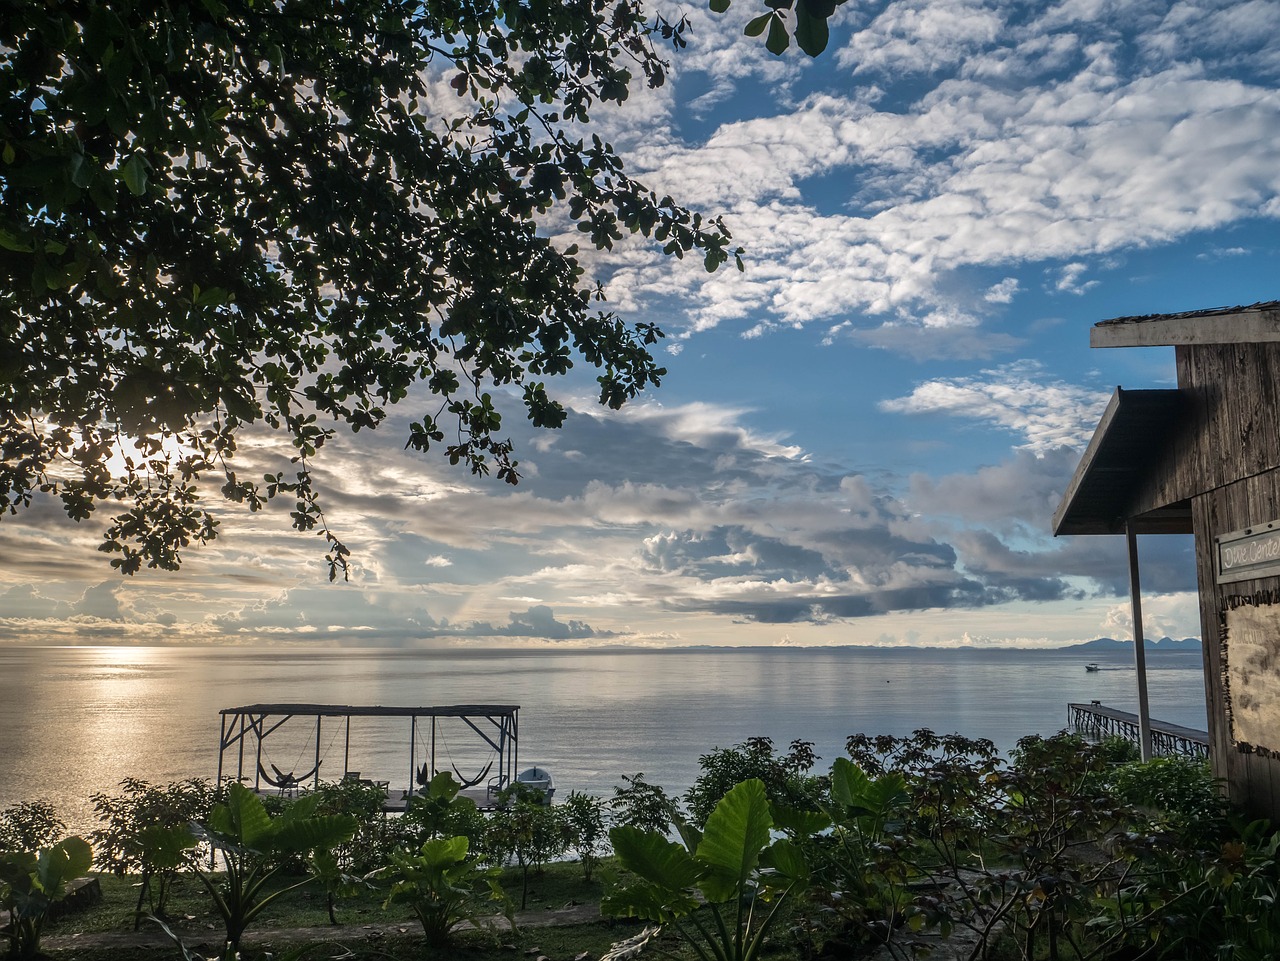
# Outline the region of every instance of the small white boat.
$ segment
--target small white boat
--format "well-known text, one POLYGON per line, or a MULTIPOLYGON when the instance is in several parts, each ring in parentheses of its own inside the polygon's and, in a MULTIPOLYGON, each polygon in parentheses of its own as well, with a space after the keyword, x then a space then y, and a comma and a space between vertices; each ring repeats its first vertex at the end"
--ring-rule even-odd
POLYGON ((554 781, 549 769, 535 766, 520 772, 517 776, 516 783, 542 794, 543 803, 550 804, 555 791, 554 781))
POLYGON ((1085 670, 1088 672, 1096 672, 1100 671, 1100 667, 1098 663, 1094 662, 1090 662, 1085 665, 1085 670))

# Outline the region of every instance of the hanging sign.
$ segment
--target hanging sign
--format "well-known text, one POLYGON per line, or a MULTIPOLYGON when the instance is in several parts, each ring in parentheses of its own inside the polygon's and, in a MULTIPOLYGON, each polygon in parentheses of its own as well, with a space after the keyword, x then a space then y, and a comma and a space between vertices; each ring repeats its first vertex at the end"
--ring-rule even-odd
POLYGON ((1261 525, 1221 535, 1216 538, 1217 556, 1217 584, 1228 583, 1247 579, 1280 576, 1280 519, 1261 525))

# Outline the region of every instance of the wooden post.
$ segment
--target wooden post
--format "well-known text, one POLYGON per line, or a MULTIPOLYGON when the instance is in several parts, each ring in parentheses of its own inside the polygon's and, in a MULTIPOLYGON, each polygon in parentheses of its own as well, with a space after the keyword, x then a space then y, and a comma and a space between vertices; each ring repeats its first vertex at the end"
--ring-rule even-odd
POLYGON ((322 717, 318 714, 316 720, 315 768, 314 771, 313 790, 318 790, 319 782, 319 770, 321 759, 321 725, 322 717))
POLYGON ((1130 522, 1126 520, 1125 528, 1128 550, 1132 615, 1138 700, 1139 730, 1139 743, 1142 762, 1150 761, 1152 756, 1152 745, 1145 661, 1145 644, 1140 594, 1140 581, 1136 535, 1130 522))
POLYGON ((222 784, 223 772, 223 761, 226 744, 226 736, 227 718, 225 714, 220 715, 221 721, 219 754, 217 776, 215 783, 219 788, 222 784))

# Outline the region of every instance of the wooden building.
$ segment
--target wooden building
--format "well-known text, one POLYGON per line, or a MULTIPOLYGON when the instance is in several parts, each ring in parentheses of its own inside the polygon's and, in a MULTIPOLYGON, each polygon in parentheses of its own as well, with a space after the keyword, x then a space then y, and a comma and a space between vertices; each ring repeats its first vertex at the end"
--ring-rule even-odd
POLYGON ((1126 534, 1129 540, 1137 638, 1142 638, 1135 535, 1149 533, 1194 533, 1200 605, 1210 753, 1215 774, 1225 779, 1231 800, 1253 814, 1280 818, 1280 301, 1249 306, 1103 321, 1091 330, 1091 347, 1173 346, 1175 351, 1177 389, 1116 390, 1054 517, 1054 534, 1126 534))

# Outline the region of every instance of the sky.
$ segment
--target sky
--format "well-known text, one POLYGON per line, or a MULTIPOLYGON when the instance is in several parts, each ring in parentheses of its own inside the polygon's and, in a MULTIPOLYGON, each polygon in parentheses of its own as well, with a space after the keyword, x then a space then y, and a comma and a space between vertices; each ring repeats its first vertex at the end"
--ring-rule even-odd
MULTIPOLYGON (((504 400, 524 480, 515 488, 403 449, 415 397, 374 434, 338 435, 315 465, 329 524, 354 552, 351 582, 329 584, 322 539, 290 530, 286 504, 254 515, 216 501, 222 535, 214 545, 187 551, 181 572, 118 576, 97 548, 107 517, 75 526, 47 501, 0 523, 0 644, 286 644, 409 647, 797 645, 1059 646, 1103 636, 1131 637, 1124 538, 1052 538, 1049 521, 1114 387, 1175 387, 1173 348, 1090 350, 1089 326, 1103 319, 1280 299, 1280 5, 1273 0, 1158 2, 1139 0, 846 2, 833 19, 829 50, 814 61, 794 50, 777 59, 740 30, 757 8, 737 0, 726 15, 655 0, 655 10, 691 18, 690 48, 673 58, 670 82, 594 119, 643 183, 724 220, 746 250, 746 270, 710 273, 635 242, 590 262, 618 313, 662 326, 663 385, 616 413, 594 404, 591 371, 581 367, 555 387, 572 414, 560 431, 536 431, 504 400)), ((1140 538, 1147 636, 1199 636, 1191 539, 1140 538)), ((245 437, 241 468, 279 469, 279 438, 245 437)))

